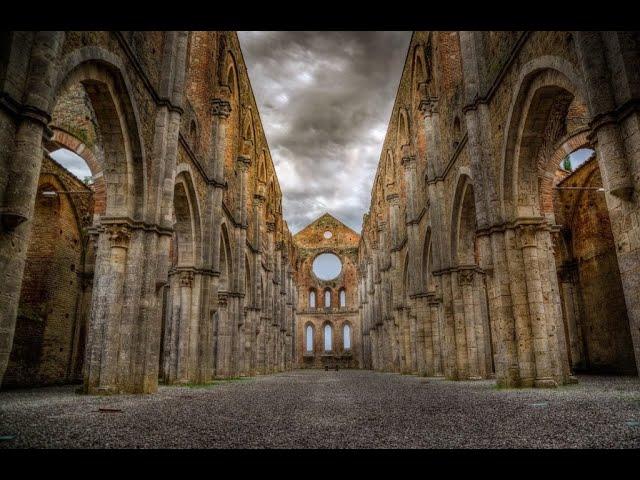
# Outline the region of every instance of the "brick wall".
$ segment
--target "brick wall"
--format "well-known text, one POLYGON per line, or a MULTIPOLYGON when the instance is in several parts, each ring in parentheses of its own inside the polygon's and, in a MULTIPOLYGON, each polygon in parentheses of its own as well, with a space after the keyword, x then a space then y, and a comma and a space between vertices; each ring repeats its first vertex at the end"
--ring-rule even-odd
POLYGON ((82 284, 83 260, 83 241, 80 222, 90 214, 91 207, 90 196, 78 194, 74 196, 61 194, 56 197, 45 197, 39 192, 52 190, 57 191, 81 190, 90 191, 84 184, 51 159, 45 156, 39 182, 31 238, 28 249, 14 340, 9 365, 3 381, 3 387, 39 385, 68 382, 74 372, 70 367, 76 323, 76 311, 82 284))

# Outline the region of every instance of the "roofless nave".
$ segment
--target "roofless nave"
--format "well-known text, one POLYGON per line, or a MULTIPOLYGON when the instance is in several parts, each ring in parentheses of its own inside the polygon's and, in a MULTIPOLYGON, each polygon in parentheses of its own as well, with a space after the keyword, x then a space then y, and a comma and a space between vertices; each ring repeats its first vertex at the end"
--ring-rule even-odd
POLYGON ((235 32, 6 32, 2 35, 0 125, 0 373, 5 387, 82 381, 86 393, 155 392, 159 383, 206 383, 217 377, 264 374, 303 366, 340 365, 458 379, 495 378, 499 385, 549 387, 572 382, 579 371, 636 373, 640 355, 640 206, 638 196, 640 165, 638 33, 598 32, 415 32, 410 44, 361 235, 347 229, 331 216, 321 217, 299 237, 290 235, 282 214, 280 189, 235 32), (82 157, 91 169, 91 182, 81 182, 50 157, 62 147, 82 157), (317 255, 328 253, 340 256, 340 273, 326 280, 310 272, 317 255), (573 173, 562 167, 568 153, 591 149, 591 157, 573 173))

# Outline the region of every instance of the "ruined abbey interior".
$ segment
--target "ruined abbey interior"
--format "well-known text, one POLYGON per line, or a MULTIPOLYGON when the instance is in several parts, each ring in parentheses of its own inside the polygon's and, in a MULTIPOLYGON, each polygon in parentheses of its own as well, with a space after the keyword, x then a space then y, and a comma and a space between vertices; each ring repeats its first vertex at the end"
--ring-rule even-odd
POLYGON ((236 32, 187 32, 14 31, 2 33, 0 65, 0 373, 2 390, 78 383, 85 394, 155 393, 161 385, 206 384, 221 379, 264 376, 297 370, 354 369, 408 374, 447 381, 489 380, 499 388, 554 388, 581 383, 581 374, 629 375, 637 379, 640 356, 640 38, 637 32, 525 32, 415 31, 411 38, 361 230, 357 233, 328 212, 294 235, 287 225, 281 189, 236 32), (91 178, 78 178, 53 158, 60 148, 76 153, 89 165, 91 178), (562 162, 569 154, 588 149, 588 159, 573 171, 562 162), (335 273, 320 275, 313 268, 320 256, 333 257, 335 273))

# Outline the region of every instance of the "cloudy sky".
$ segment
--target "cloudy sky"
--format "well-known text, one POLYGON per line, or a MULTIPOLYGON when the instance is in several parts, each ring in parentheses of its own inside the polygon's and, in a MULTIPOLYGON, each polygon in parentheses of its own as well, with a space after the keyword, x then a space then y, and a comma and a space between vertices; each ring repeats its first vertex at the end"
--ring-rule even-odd
POLYGON ((372 184, 412 32, 238 32, 243 53, 282 191, 284 215, 291 231, 295 233, 326 211, 332 214, 359 233, 363 215, 368 209, 372 184))

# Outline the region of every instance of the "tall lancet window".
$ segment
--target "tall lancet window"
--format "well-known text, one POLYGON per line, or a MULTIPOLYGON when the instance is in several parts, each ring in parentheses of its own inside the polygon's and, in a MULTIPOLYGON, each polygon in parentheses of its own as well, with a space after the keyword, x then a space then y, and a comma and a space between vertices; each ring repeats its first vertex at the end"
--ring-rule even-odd
POLYGON ((309 293, 309 308, 316 308, 316 292, 313 290, 312 289, 309 293))
POLYGON ((309 324, 306 329, 306 351, 309 352, 313 352, 313 327, 309 324))
POLYGON ((344 288, 342 289, 341 289, 339 293, 339 297, 340 307, 342 308, 346 307, 346 292, 344 288))
POLYGON ((350 325, 346 324, 345 324, 343 328, 343 349, 348 351, 351 347, 351 330, 350 325))
POLYGON ((324 328, 324 350, 329 353, 332 349, 332 328, 328 323, 324 328))

